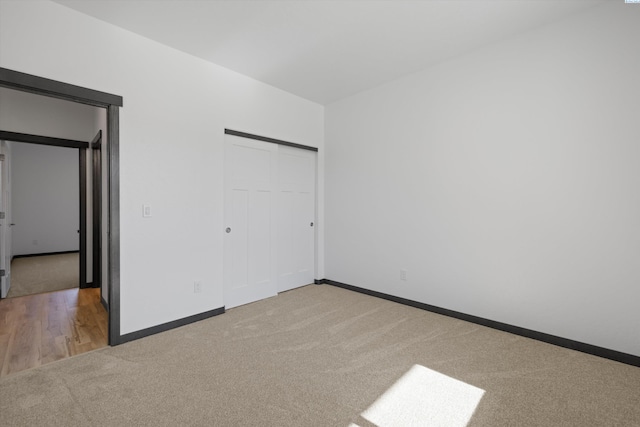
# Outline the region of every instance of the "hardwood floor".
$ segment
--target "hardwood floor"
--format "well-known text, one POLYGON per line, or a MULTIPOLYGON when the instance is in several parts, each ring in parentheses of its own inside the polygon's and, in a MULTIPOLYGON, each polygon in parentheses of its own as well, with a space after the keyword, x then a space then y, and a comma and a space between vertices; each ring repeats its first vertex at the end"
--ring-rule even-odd
POLYGON ((66 290, 6 299, 0 300, 0 378, 17 372, 106 346, 108 333, 108 314, 100 302, 100 289, 81 289, 74 288, 66 290))

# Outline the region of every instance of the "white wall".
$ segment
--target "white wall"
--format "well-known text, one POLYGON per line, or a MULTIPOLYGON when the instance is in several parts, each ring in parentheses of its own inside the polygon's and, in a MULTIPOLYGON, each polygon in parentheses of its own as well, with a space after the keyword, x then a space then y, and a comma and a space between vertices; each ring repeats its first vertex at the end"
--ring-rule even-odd
POLYGON ((125 104, 120 113, 121 259, 121 333, 127 333, 221 307, 224 303, 222 294, 223 144, 225 127, 323 148, 323 107, 223 68, 172 49, 51 2, 23 2, 7 1, 0 4, 0 66, 123 96, 125 104), (142 204, 151 205, 153 217, 142 218, 142 204), (203 281, 202 294, 193 294, 193 280, 203 281))
POLYGON ((19 255, 79 250, 79 190, 78 149, 19 143, 13 143, 12 148, 12 220, 15 225, 12 230, 12 247, 13 255, 19 255))
MULTIPOLYGON (((7 131, 83 141, 89 141, 96 135, 94 117, 98 108, 86 105, 4 88, 0 88, 0 129, 7 131)), ((4 59, 4 51, 0 56, 0 60, 4 59)), ((4 3, 0 3, 0 7, 4 9, 4 3)))
POLYGON ((581 15, 474 52, 419 73, 330 105, 326 110, 326 278, 639 356, 640 292, 640 126, 640 7, 619 2, 607 4, 581 15), (408 281, 400 281, 400 269, 407 269, 408 281))

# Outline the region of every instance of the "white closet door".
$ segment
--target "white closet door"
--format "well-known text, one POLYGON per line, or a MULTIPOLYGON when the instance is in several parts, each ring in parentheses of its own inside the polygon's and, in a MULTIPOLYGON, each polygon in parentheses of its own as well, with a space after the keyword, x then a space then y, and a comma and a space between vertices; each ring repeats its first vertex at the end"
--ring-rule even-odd
POLYGON ((224 295, 226 308, 230 308, 272 296, 277 294, 276 198, 277 168, 277 145, 235 136, 225 135, 225 186, 224 295))
POLYGON ((284 146, 279 146, 278 159, 278 291, 280 292, 313 283, 315 259, 315 200, 316 152, 284 146))

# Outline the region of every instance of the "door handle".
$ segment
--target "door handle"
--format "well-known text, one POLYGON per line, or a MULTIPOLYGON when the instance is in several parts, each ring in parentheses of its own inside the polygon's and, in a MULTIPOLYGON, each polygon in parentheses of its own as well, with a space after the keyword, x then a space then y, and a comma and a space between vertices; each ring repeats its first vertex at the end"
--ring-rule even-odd
POLYGON ((229 227, 227 227, 225 231, 226 231, 227 235, 228 234, 231 232, 231 228, 229 227))

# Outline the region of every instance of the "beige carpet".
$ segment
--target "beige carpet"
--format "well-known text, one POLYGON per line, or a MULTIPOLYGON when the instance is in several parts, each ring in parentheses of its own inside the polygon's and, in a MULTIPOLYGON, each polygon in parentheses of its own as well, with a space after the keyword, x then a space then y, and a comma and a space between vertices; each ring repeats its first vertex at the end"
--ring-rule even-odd
POLYGON ((79 253, 70 253, 68 254, 63 254, 39 256, 18 258, 14 258, 11 264, 11 285, 7 297, 9 298, 68 289, 79 286, 79 253))
POLYGON ((120 346, 98 350, 0 379, 0 423, 9 426, 214 426, 387 426, 391 425, 488 426, 640 426, 640 369, 330 286, 310 285, 266 300, 229 310, 226 314, 120 346))

